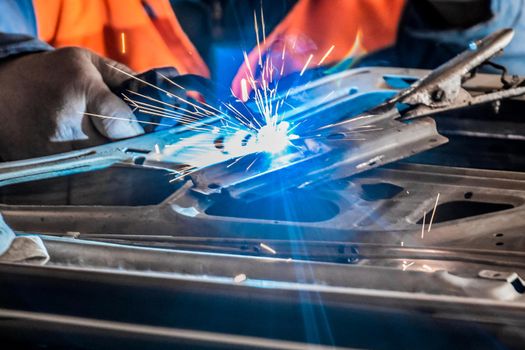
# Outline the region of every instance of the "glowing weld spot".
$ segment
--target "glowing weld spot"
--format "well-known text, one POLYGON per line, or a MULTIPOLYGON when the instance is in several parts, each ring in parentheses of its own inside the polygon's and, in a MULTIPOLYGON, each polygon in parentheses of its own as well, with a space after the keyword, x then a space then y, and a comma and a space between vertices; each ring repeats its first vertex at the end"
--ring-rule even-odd
POLYGON ((241 273, 234 277, 234 282, 236 283, 240 283, 244 282, 247 278, 247 276, 245 274, 241 273))
POLYGON ((256 139, 257 147, 260 151, 269 153, 273 154, 280 153, 286 149, 289 146, 292 135, 288 135, 289 122, 281 122, 275 126, 267 125, 264 126, 258 131, 256 139))

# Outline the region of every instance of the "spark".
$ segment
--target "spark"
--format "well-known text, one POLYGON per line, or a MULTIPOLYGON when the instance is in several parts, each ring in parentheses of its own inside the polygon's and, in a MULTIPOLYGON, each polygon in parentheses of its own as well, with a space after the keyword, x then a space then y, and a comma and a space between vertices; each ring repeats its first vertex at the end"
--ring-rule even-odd
POLYGON ((427 233, 428 232, 430 232, 431 228, 434 218, 437 208, 440 196, 440 193, 438 193, 436 199, 433 210, 430 220, 427 233))
MULTIPOLYGON (((179 124, 194 131, 201 132, 204 138, 197 137, 198 142, 192 142, 193 135, 186 144, 191 148, 190 157, 196 152, 202 152, 202 155, 197 154, 195 159, 187 162, 188 168, 181 171, 174 172, 175 176, 170 182, 177 181, 211 164, 229 160, 227 167, 233 166, 249 155, 255 156, 245 170, 250 170, 264 156, 273 156, 285 153, 290 147, 297 148, 302 154, 303 150, 292 142, 301 138, 292 132, 303 122, 296 123, 291 128, 289 123, 284 120, 283 108, 285 104, 291 108, 296 108, 286 101, 292 89, 288 89, 284 98, 279 88, 279 79, 284 75, 287 44, 283 45, 281 54, 282 64, 280 68, 273 64, 273 55, 266 55, 266 32, 264 12, 261 3, 260 14, 254 11, 253 16, 255 33, 257 42, 258 68, 251 65, 247 53, 243 51, 244 60, 247 68, 241 82, 241 97, 238 105, 220 101, 212 104, 188 97, 184 94, 173 93, 169 87, 157 86, 117 67, 107 65, 111 68, 162 93, 168 98, 157 99, 135 91, 129 91, 121 95, 133 111, 147 115, 161 117, 160 122, 138 120, 138 123, 167 127, 179 124), (225 140, 225 147, 230 148, 227 153, 216 149, 210 140, 217 138, 209 135, 217 135, 225 140), (251 99, 254 106, 243 103, 251 99), (161 122, 170 118, 173 123, 161 122), (257 112, 252 114, 254 107, 257 112)), ((176 147, 155 145, 154 153, 169 152, 172 156, 177 152, 176 147)), ((179 91, 185 91, 185 87, 177 84, 176 80, 159 73, 160 77, 179 91)), ((314 54, 310 54, 301 72, 301 77, 312 62, 314 54)), ((129 121, 128 118, 88 114, 96 117, 129 121)), ((276 251, 263 243, 260 247, 276 255, 276 251)), ((333 50, 333 45, 318 64, 323 62, 333 50)), ((121 33, 122 47, 125 52, 125 34, 121 33)), ((297 40, 295 37, 292 47, 296 46, 297 40)), ((329 98, 331 93, 324 97, 329 98)))
POLYGON ((313 54, 310 54, 310 55, 305 64, 300 73, 300 76, 303 76, 304 73, 308 67, 310 63, 313 58, 313 54))
POLYGON ((246 171, 249 171, 250 169, 255 163, 258 159, 259 158, 255 158, 246 169, 246 171))
POLYGON ((241 81, 241 97, 242 101, 248 101, 249 97, 248 93, 247 82, 245 78, 242 78, 241 81))
POLYGON ((335 93, 335 91, 333 90, 323 98, 320 102, 320 103, 324 103, 327 99, 328 100, 329 97, 335 93))
POLYGON ((415 262, 413 261, 409 262, 405 261, 403 261, 402 266, 403 271, 406 271, 410 266, 414 265, 415 262))
POLYGON ((122 54, 126 54, 126 34, 123 32, 121 32, 121 52, 122 54))
POLYGON ((236 283, 240 283, 244 282, 247 278, 247 276, 243 273, 239 274, 234 277, 234 282, 236 283))
POLYGON ((421 239, 424 239, 425 228, 426 216, 426 209, 423 214, 423 221, 421 231, 421 239))
POLYGON ((254 11, 254 25, 256 37, 258 53, 259 61, 259 65, 262 69, 263 62, 262 61, 262 57, 260 44, 259 33, 258 23, 257 18, 256 11, 254 11))
POLYGON ((274 255, 278 253, 272 248, 264 243, 260 243, 260 247, 265 250, 269 252, 274 255))
POLYGON ((89 116, 96 117, 104 119, 109 119, 125 121, 131 122, 135 122, 152 125, 161 126, 167 126, 167 127, 171 126, 171 125, 159 123, 143 121, 139 120, 134 120, 129 118, 109 116, 92 113, 84 112, 80 113, 89 116))
MULTIPOLYGON (((173 85, 181 89, 182 90, 186 90, 185 87, 181 86, 181 85, 174 82, 170 79, 161 73, 159 72, 157 73, 164 79, 173 85)), ((171 94, 170 95, 171 97, 171 94)))
POLYGON ((425 270, 429 272, 433 272, 433 269, 429 266, 425 264, 421 266, 423 267, 422 268, 425 270))
POLYGON ((335 45, 332 45, 329 49, 321 59, 318 63, 317 66, 321 66, 322 64, 330 54, 331 54, 335 47, 335 45))

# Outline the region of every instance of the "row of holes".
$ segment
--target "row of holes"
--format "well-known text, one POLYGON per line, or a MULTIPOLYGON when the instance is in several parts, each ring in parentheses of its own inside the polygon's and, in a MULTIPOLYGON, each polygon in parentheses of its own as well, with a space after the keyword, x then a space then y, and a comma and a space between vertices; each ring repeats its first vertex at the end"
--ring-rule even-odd
MULTIPOLYGON (((500 238, 504 236, 504 234, 502 233, 497 233, 493 234, 493 237, 498 238, 500 238)), ((504 244, 504 242, 498 241, 494 244, 497 246, 503 246, 504 244)))

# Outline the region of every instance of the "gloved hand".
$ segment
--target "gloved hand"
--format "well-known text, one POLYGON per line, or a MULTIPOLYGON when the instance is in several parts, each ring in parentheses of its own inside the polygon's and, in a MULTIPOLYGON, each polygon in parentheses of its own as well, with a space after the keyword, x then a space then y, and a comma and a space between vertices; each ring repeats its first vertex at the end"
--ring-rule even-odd
POLYGON ((49 255, 45 246, 42 240, 39 236, 34 235, 16 236, 12 229, 6 224, 2 216, 0 214, 0 262, 15 263, 29 262, 35 264, 44 265, 49 259, 49 255))
POLYGON ((87 50, 79 48, 65 48, 54 51, 30 54, 10 59, 0 63, 0 160, 5 161, 48 155, 101 144, 109 140, 126 138, 138 135, 144 132, 128 106, 110 90, 129 78, 108 65, 118 66, 119 69, 132 73, 128 68, 118 63, 101 57, 87 50), (84 115, 85 112, 122 119, 108 119, 84 115))
MULTIPOLYGON (((282 69, 283 75, 301 71, 308 61, 309 57, 313 55, 307 68, 314 68, 320 65, 328 65, 336 62, 352 54, 361 54, 365 52, 351 52, 356 50, 355 43, 359 44, 368 51, 379 49, 391 44, 394 40, 399 19, 405 0, 361 0, 357 1, 341 0, 300 0, 286 17, 260 45, 263 67, 266 60, 270 57, 275 69, 274 79, 280 75, 282 69), (362 33, 361 43, 357 42, 359 32, 362 33), (283 50, 285 50, 283 62, 283 50)), ((242 79, 248 79, 252 72, 255 80, 261 84, 261 70, 259 66, 259 49, 255 48, 248 54, 248 60, 239 69, 232 83, 232 91, 237 98, 242 98, 242 79)), ((246 91, 248 95, 253 90, 249 83, 246 91)))

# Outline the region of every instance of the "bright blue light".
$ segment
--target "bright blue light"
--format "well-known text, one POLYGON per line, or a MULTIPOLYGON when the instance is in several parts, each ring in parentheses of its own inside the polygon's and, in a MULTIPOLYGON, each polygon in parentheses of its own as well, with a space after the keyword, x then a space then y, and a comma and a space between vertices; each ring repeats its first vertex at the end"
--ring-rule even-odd
POLYGON ((284 121, 276 125, 266 125, 260 128, 257 133, 256 138, 256 146, 258 150, 262 152, 266 152, 272 154, 277 154, 283 152, 290 144, 290 136, 288 133, 289 123, 284 121))

